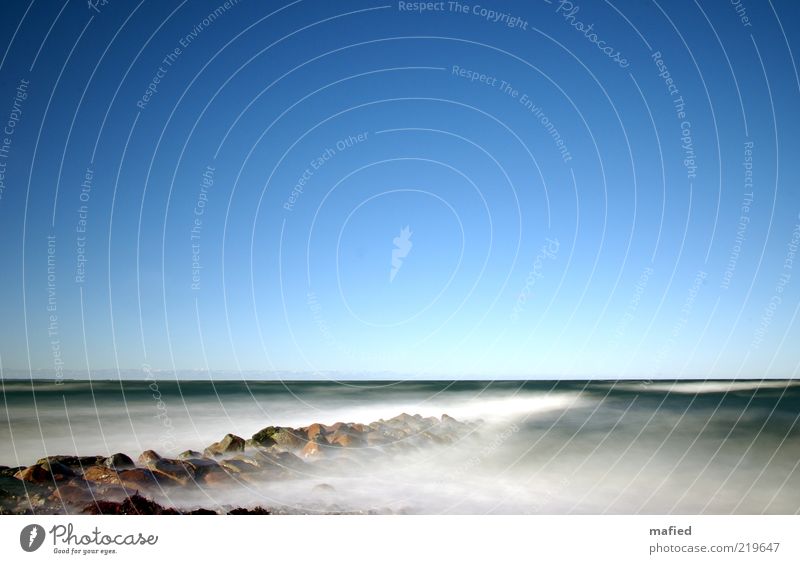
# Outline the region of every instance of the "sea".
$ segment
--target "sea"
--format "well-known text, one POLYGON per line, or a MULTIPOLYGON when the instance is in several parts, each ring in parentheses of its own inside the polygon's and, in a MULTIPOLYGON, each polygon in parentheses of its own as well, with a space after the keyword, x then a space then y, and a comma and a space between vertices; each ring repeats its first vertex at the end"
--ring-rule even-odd
POLYGON ((188 449, 200 450, 230 432, 246 438, 268 425, 299 427, 315 423, 369 423, 404 413, 440 417, 443 413, 474 425, 464 440, 414 451, 406 456, 378 457, 353 471, 327 473, 323 463, 313 472, 291 480, 245 485, 197 497, 174 495, 166 501, 174 505, 223 507, 253 505, 290 508, 297 512, 344 512, 450 514, 797 514, 800 510, 800 381, 425 381, 185 381, 164 378, 147 381, 80 381, 0 380, 0 466, 25 466, 47 455, 67 454, 90 455, 124 452, 133 458, 148 448, 168 457, 188 449))

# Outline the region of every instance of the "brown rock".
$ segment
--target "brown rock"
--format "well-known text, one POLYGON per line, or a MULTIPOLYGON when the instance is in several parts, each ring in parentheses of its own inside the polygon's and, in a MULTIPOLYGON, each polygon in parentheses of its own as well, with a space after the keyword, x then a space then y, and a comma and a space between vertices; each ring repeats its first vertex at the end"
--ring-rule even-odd
MULTIPOLYGON (((123 453, 116 453, 102 460, 102 465, 119 470, 133 468, 135 465, 132 459, 123 453)), ((152 452, 151 450, 146 452, 152 452)))
POLYGON ((440 421, 435 417, 431 416, 431 417, 424 418, 422 421, 424 424, 426 428, 431 428, 436 426, 440 424, 440 421))
POLYGON ((152 470, 157 471, 171 478, 179 481, 183 483, 187 483, 193 480, 195 476, 195 466, 184 461, 164 458, 153 462, 148 467, 152 470))
POLYGON ((318 434, 315 439, 308 442, 301 452, 302 456, 305 458, 320 458, 326 456, 325 447, 329 446, 328 441, 323 436, 318 434))
POLYGON ((447 424, 452 425, 458 424, 458 421, 455 419, 444 413, 441 417, 441 421, 443 424, 447 424))
POLYGON ((330 438, 330 443, 336 445, 343 447, 356 447, 364 444, 364 439, 360 435, 339 429, 330 438))
POLYGON ((123 470, 118 472, 120 484, 127 489, 137 490, 142 489, 151 489, 161 485, 172 485, 178 483, 165 474, 142 468, 135 468, 133 469, 123 470))
POLYGON ((200 478, 208 472, 212 472, 219 469, 219 464, 214 460, 203 458, 192 458, 185 460, 180 460, 181 464, 191 468, 194 474, 195 479, 200 478))
POLYGON ((18 472, 27 468, 23 466, 19 466, 17 467, 5 467, 2 469, 0 469, 0 477, 13 477, 18 472))
POLYGON ((229 472, 233 474, 258 472, 260 468, 254 461, 242 458, 233 458, 220 461, 220 466, 229 472))
POLYGON ((254 434, 248 446, 268 447, 276 445, 286 450, 294 450, 302 447, 306 441, 306 434, 303 430, 299 430, 288 427, 269 426, 254 434))
POLYGON ((244 451, 245 442, 242 438, 232 434, 228 434, 220 441, 214 443, 205 449, 204 455, 213 457, 229 453, 240 452, 244 451))
POLYGON ((99 464, 105 457, 99 455, 82 457, 66 455, 53 455, 38 460, 36 464, 44 464, 52 462, 56 462, 64 465, 74 470, 99 464))
POLYGON ((274 470, 278 473, 282 473, 289 472, 293 470, 298 470, 305 469, 305 462, 295 454, 283 451, 261 451, 253 456, 258 465, 265 470, 274 470))
POLYGON ((416 421, 415 416, 412 416, 407 413, 401 413, 401 414, 392 418, 387 421, 387 423, 395 423, 403 425, 408 425, 412 424, 416 421))
POLYGON ((88 469, 84 472, 84 480, 101 484, 120 485, 126 488, 135 490, 153 488, 160 484, 163 485, 170 485, 179 482, 166 474, 145 468, 136 468, 117 471, 106 467, 99 466, 95 466, 88 469))
POLYGON ((273 438, 278 446, 282 447, 288 450, 294 450, 303 447, 306 442, 306 434, 300 430, 291 428, 281 428, 279 432, 274 435, 273 438))
POLYGON ((228 512, 228 515, 269 515, 273 514, 268 510, 260 506, 257 506, 253 508, 235 508, 228 512))
POLYGON ((298 464, 304 464, 300 459, 293 454, 284 451, 275 453, 266 451, 256 453, 251 457, 235 457, 232 461, 240 472, 249 473, 262 479, 284 479, 292 476, 293 466, 296 460, 298 464), (290 461, 284 461, 283 456, 291 456, 290 461), (247 466, 243 464, 253 465, 255 468, 247 466))
POLYGON ((54 501, 60 501, 66 504, 77 505, 82 505, 94 501, 92 491, 83 483, 73 480, 72 482, 57 486, 54 492, 49 498, 54 501))
POLYGON ((65 481, 77 475, 69 467, 57 462, 45 462, 41 464, 36 464, 23 469, 14 474, 17 479, 35 483, 43 483, 55 481, 65 481))
POLYGON ((153 462, 162 458, 159 454, 152 450, 146 450, 139 456, 137 460, 138 464, 145 466, 153 462))
POLYGON ((52 481, 44 484, 38 484, 30 482, 24 482, 12 476, 4 476, 0 478, 0 488, 4 493, 0 498, 0 506, 5 501, 12 499, 25 499, 29 496, 35 493, 42 494, 46 496, 50 494, 51 489, 53 485, 52 481))
POLYGON ((179 512, 171 508, 165 508, 151 500, 135 494, 120 502, 106 501, 100 501, 87 505, 84 509, 83 513, 93 515, 175 515, 179 512))
POLYGON ((268 447, 276 444, 273 436, 279 428, 274 426, 268 426, 255 433, 251 438, 246 441, 246 446, 261 447, 268 447))
POLYGON ((308 440, 315 440, 318 435, 326 435, 328 431, 325 425, 318 423, 316 423, 304 428, 308 440))
POLYGON ((83 476, 85 480, 101 484, 120 484, 119 474, 116 470, 103 466, 93 466, 85 469, 83 476))
POLYGON ((184 515, 217 515, 219 514, 215 511, 203 508, 199 508, 192 510, 183 512, 184 515))

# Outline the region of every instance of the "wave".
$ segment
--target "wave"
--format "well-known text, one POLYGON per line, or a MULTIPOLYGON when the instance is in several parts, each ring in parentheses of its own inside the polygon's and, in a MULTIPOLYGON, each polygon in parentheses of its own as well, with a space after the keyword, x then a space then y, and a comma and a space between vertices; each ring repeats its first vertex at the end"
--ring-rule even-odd
POLYGON ((644 383, 615 385, 616 389, 628 391, 648 391, 687 394, 694 394, 725 393, 743 391, 753 391, 765 389, 783 389, 800 386, 800 382, 792 380, 769 381, 701 381, 644 383))

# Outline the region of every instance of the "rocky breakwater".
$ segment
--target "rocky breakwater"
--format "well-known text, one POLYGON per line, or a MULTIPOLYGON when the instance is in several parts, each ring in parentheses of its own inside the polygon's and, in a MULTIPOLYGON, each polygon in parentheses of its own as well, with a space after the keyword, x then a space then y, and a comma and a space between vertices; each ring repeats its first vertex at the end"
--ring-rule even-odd
MULTIPOLYGON (((108 456, 50 456, 26 467, 0 467, 0 514, 136 514, 201 513, 214 514, 220 511, 198 508, 180 510, 160 505, 152 498, 167 499, 179 493, 235 487, 251 487, 269 481, 322 477, 357 469, 370 459, 399 457, 423 449, 451 444, 476 431, 476 424, 457 421, 445 414, 441 418, 403 414, 389 419, 366 424, 341 422, 330 425, 317 423, 301 428, 270 426, 260 430, 248 439, 229 434, 201 451, 186 450, 174 458, 165 457, 150 449, 142 453, 134 460, 126 454, 118 453, 108 456)), ((283 510, 257 508, 230 508, 221 512, 264 514, 283 510)))

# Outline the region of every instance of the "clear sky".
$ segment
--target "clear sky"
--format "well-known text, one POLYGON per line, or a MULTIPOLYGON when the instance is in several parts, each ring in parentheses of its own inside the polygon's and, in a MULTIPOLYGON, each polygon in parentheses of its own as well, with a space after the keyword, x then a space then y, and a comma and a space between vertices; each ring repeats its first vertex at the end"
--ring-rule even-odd
POLYGON ((794 253, 800 235, 798 29, 800 6, 795 2, 532 2, 430 3, 350 1, 240 2, 2 2, 0 24, 0 115, 5 132, 0 138, 0 360, 7 375, 35 370, 51 375, 107 369, 259 371, 261 375, 336 371, 365 378, 394 372, 407 377, 791 377, 798 366, 800 274, 794 253))

